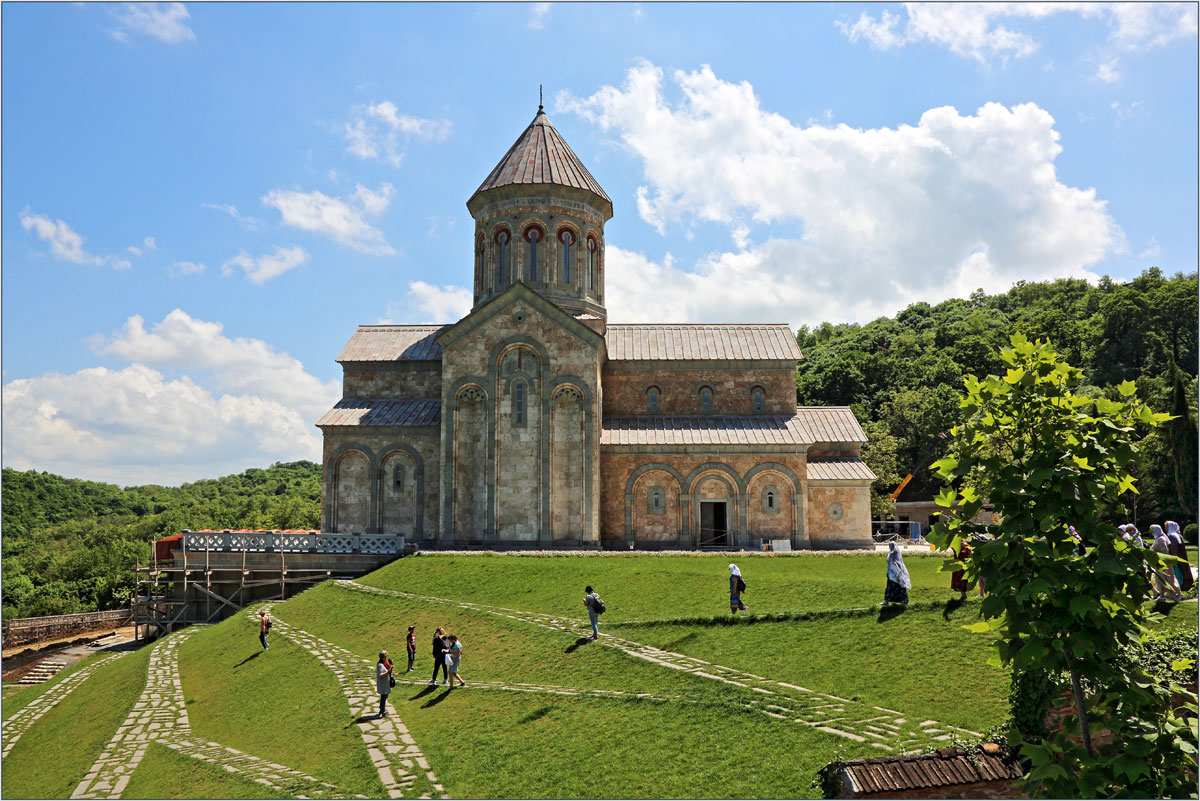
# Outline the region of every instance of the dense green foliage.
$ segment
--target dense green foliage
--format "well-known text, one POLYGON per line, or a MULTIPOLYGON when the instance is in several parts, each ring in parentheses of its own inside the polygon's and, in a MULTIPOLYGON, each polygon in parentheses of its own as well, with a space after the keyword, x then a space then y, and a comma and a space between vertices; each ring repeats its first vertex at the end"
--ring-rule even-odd
POLYGON ((805 356, 797 372, 798 400, 803 404, 852 406, 873 440, 863 456, 881 478, 874 486, 873 512, 886 510, 886 497, 906 472, 915 475, 899 500, 932 498, 939 486, 931 472, 919 468, 945 455, 947 442, 938 437, 964 421, 957 401, 964 376, 1001 372, 999 353, 1014 332, 1050 340, 1071 364, 1084 371, 1078 394, 1116 398, 1116 385, 1127 379, 1136 383, 1138 397, 1156 409, 1180 415, 1180 420, 1153 433, 1144 446, 1147 458, 1137 472, 1140 493, 1129 515, 1145 531, 1147 522, 1175 519, 1184 524, 1196 518, 1197 273, 1166 277, 1155 267, 1126 284, 1103 278, 1095 287, 1081 280, 1015 284, 1006 294, 988 295, 979 290, 968 299, 952 299, 933 306, 917 302, 896 315, 864 324, 821 325, 799 330, 797 340, 805 356), (883 431, 896 439, 893 443, 879 437, 883 431))
POLYGON ((1130 469, 1139 462, 1139 440, 1168 419, 1134 397, 1137 388, 1128 379, 1117 386, 1118 400, 1076 394, 1083 376, 1045 343, 1016 334, 1000 355, 1004 376, 968 377, 961 405, 966 423, 953 429, 952 454, 936 463, 937 474, 948 484, 936 500, 948 511, 929 537, 938 547, 957 552, 961 544, 986 533, 968 560, 950 560, 945 569, 966 569, 968 579, 986 579, 987 593, 975 631, 993 631, 1000 663, 1015 669, 1069 674, 1074 704, 1065 729, 1035 742, 1014 737, 1033 766, 1024 782, 1025 791, 1044 797, 1186 797, 1195 790, 1196 733, 1172 708, 1170 692, 1180 686, 1156 681, 1143 664, 1126 659, 1121 646, 1144 641, 1149 633, 1144 605, 1150 591, 1146 573, 1164 567, 1159 554, 1124 540, 1106 516, 1136 485, 1130 469), (989 526, 972 522, 988 497, 1000 519, 989 526), (1114 734, 1113 743, 1092 742, 1092 734, 1103 729, 1114 734))
POLYGON ((133 586, 132 569, 135 559, 147 562, 153 540, 187 529, 224 528, 278 529, 310 529, 319 526, 320 466, 303 460, 175 487, 152 485, 125 488, 31 471, 3 470, 3 618, 48 615, 118 608, 127 605, 133 586))

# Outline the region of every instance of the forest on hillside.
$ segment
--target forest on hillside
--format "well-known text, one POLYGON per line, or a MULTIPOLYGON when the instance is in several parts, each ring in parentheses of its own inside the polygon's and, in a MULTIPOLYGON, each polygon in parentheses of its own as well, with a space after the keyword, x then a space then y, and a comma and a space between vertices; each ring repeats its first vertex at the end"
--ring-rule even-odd
MULTIPOLYGON (((1117 383, 1131 379, 1151 408, 1178 416, 1146 439, 1137 495, 1130 497, 1131 517, 1144 531, 1146 523, 1170 517, 1185 525, 1197 519, 1197 443, 1198 285, 1196 273, 1166 277, 1154 267, 1130 282, 1066 280, 1019 284, 1003 295, 974 294, 934 305, 915 303, 896 315, 861 324, 826 324, 798 330, 797 340, 805 357, 797 369, 797 398, 804 405, 850 405, 870 438, 863 456, 880 478, 872 488, 874 517, 888 514, 887 497, 909 471, 915 475, 899 500, 932 498, 937 484, 927 465, 944 454, 949 429, 961 421, 958 403, 964 376, 1002 373, 999 353, 1014 332, 1050 340, 1069 363, 1085 371, 1084 395, 1115 396, 1117 383)), ((2 470, 3 616, 7 618, 117 608, 128 604, 134 559, 147 561, 152 541, 187 528, 313 529, 319 526, 320 466, 305 460, 169 488, 152 485, 125 488, 34 471, 2 470)))

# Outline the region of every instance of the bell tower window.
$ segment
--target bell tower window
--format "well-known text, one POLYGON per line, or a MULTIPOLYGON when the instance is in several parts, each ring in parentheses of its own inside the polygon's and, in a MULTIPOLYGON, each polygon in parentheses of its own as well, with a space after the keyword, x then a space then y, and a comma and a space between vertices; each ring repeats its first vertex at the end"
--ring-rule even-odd
POLYGON ((528 268, 527 274, 530 281, 538 281, 538 246, 543 237, 543 232, 536 226, 530 226, 525 233, 525 239, 529 242, 527 266, 528 268))
POLYGON ((594 293, 597 285, 596 278, 597 244, 594 237, 590 236, 586 240, 587 254, 588 289, 594 293))
POLYGON ((575 240, 574 234, 568 229, 564 229, 559 232, 559 241, 561 245, 561 281, 565 284, 570 284, 571 280, 572 245, 574 244, 575 240))
POLYGON ((498 288, 503 287, 507 280, 509 267, 509 248, 510 236, 508 230, 501 230, 496 236, 498 275, 498 288))

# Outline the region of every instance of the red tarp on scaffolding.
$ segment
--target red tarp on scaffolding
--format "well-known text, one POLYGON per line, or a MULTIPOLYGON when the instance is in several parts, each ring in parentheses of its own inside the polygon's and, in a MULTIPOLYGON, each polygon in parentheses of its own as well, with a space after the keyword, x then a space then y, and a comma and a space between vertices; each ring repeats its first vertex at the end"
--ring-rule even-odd
POLYGON ((182 545, 182 534, 177 534, 166 538, 155 541, 155 559, 160 561, 174 559, 171 551, 181 549, 182 545))

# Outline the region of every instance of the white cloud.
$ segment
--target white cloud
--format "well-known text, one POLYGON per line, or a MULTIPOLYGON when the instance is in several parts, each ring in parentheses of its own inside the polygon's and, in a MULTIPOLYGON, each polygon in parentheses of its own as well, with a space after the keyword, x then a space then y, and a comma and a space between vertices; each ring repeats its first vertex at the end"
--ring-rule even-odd
POLYGON ((111 256, 97 256, 86 251, 84 247, 85 239, 61 219, 53 220, 45 215, 33 214, 27 207, 19 214, 22 226, 27 231, 31 231, 40 239, 49 245, 51 253, 58 258, 78 264, 102 265, 107 264, 118 270, 127 269, 132 265, 129 261, 111 256))
POLYGON ((258 230, 259 222, 256 218, 241 215, 235 205, 229 204, 222 204, 204 203, 201 207, 221 211, 227 214, 239 223, 250 230, 258 230))
POLYGON ((1096 71, 1096 78, 1105 83, 1114 83, 1120 79, 1119 58, 1113 57, 1099 64, 1096 71))
POLYGON ((343 127, 342 132, 347 142, 347 151, 362 159, 379 159, 398 167, 402 164, 409 142, 413 140, 426 141, 443 141, 450 135, 451 121, 421 118, 401 112, 393 102, 384 100, 378 103, 354 106, 351 111, 351 119, 343 127))
POLYGON ((143 241, 145 248, 151 251, 157 250, 157 246, 155 237, 146 237, 143 241))
POLYGON ((1110 102, 1110 107, 1116 115, 1118 124, 1133 117, 1143 114, 1145 110, 1142 101, 1134 101, 1128 104, 1122 104, 1115 100, 1110 102))
POLYGON ((1053 161, 1061 150, 1051 114, 1030 103, 1010 108, 990 102, 968 116, 948 107, 926 110, 916 125, 864 130, 845 126, 800 125, 761 108, 750 84, 722 82, 709 68, 673 74, 686 99, 673 107, 662 94, 662 70, 647 63, 631 69, 622 88, 607 86, 585 99, 559 94, 558 110, 575 111, 616 136, 641 163, 645 183, 636 190, 639 216, 662 232, 669 226, 722 225, 735 240, 737 252, 710 254, 691 267, 607 245, 607 301, 612 320, 640 319, 809 322, 830 319, 870 319, 914 301, 965 295, 976 288, 1003 292, 1017 279, 1095 278, 1089 267, 1125 245, 1122 233, 1093 189, 1069 187, 1058 180, 1053 161), (750 238, 750 222, 760 234, 757 243, 750 238))
MULTIPOLYGON (((981 62, 994 58, 1027 57, 1037 50, 1038 44, 1029 33, 1012 30, 1005 24, 1063 13, 1075 14, 1085 18, 1106 18, 1111 30, 1104 48, 1128 51, 1143 50, 1197 35, 1196 5, 1180 3, 1045 3, 904 3, 905 17, 882 10, 878 17, 863 11, 855 22, 838 21, 837 26, 853 42, 864 41, 877 50, 887 50, 915 43, 929 43, 981 62)), ((1102 69, 1108 74, 1116 73, 1117 58, 1105 59, 1102 69)))
POLYGON ((539 30, 543 29, 547 23, 552 4, 548 2, 536 2, 531 5, 528 26, 530 29, 539 30))
POLYGON ((455 286, 435 286, 422 281, 410 282, 407 295, 402 302, 389 304, 383 318, 376 321, 380 324, 395 322, 435 324, 456 322, 470 312, 473 302, 473 295, 471 289, 455 286))
POLYGON ((176 276, 203 273, 206 269, 206 264, 187 261, 180 261, 173 264, 169 271, 171 275, 176 276))
POLYGON ((134 256, 139 256, 143 255, 143 251, 139 247, 135 246, 129 246, 125 249, 134 256))
POLYGON ((143 34, 170 44, 175 44, 186 41, 195 41, 195 35, 186 22, 190 16, 183 3, 174 2, 170 3, 123 3, 110 10, 120 26, 110 32, 117 39, 123 42, 128 41, 130 34, 143 34))
POLYGON ((347 200, 332 198, 319 191, 304 193, 299 191, 275 189, 262 198, 263 203, 278 209, 285 225, 327 236, 342 244, 365 253, 377 255, 391 255, 396 252, 380 232, 366 221, 363 216, 378 216, 385 211, 394 197, 395 191, 391 184, 385 183, 375 193, 359 183, 353 196, 347 200))
POLYGON ((312 425, 340 396, 339 381, 323 382, 305 372, 300 362, 257 339, 231 339, 223 335, 221 324, 198 320, 177 309, 147 332, 140 317, 129 318, 122 333, 94 343, 98 351, 131 361, 123 369, 90 368, 66 375, 55 373, 10 382, 3 387, 3 464, 16 469, 36 469, 123 484, 179 482, 229 473, 282 460, 320 460, 320 434, 312 425), (185 373, 169 378, 162 370, 185 373))
MULTIPOLYGON (((232 272, 231 267, 236 266, 242 268, 248 281, 260 285, 306 262, 309 256, 299 245, 291 248, 277 247, 273 254, 264 254, 255 258, 243 250, 221 265, 222 273, 227 275, 232 272)), ((205 269, 200 264, 200 270, 205 269)))
POLYGON ((1161 255, 1161 245, 1155 236, 1151 236, 1144 250, 1139 253, 1137 257, 1140 260, 1154 259, 1161 255))

